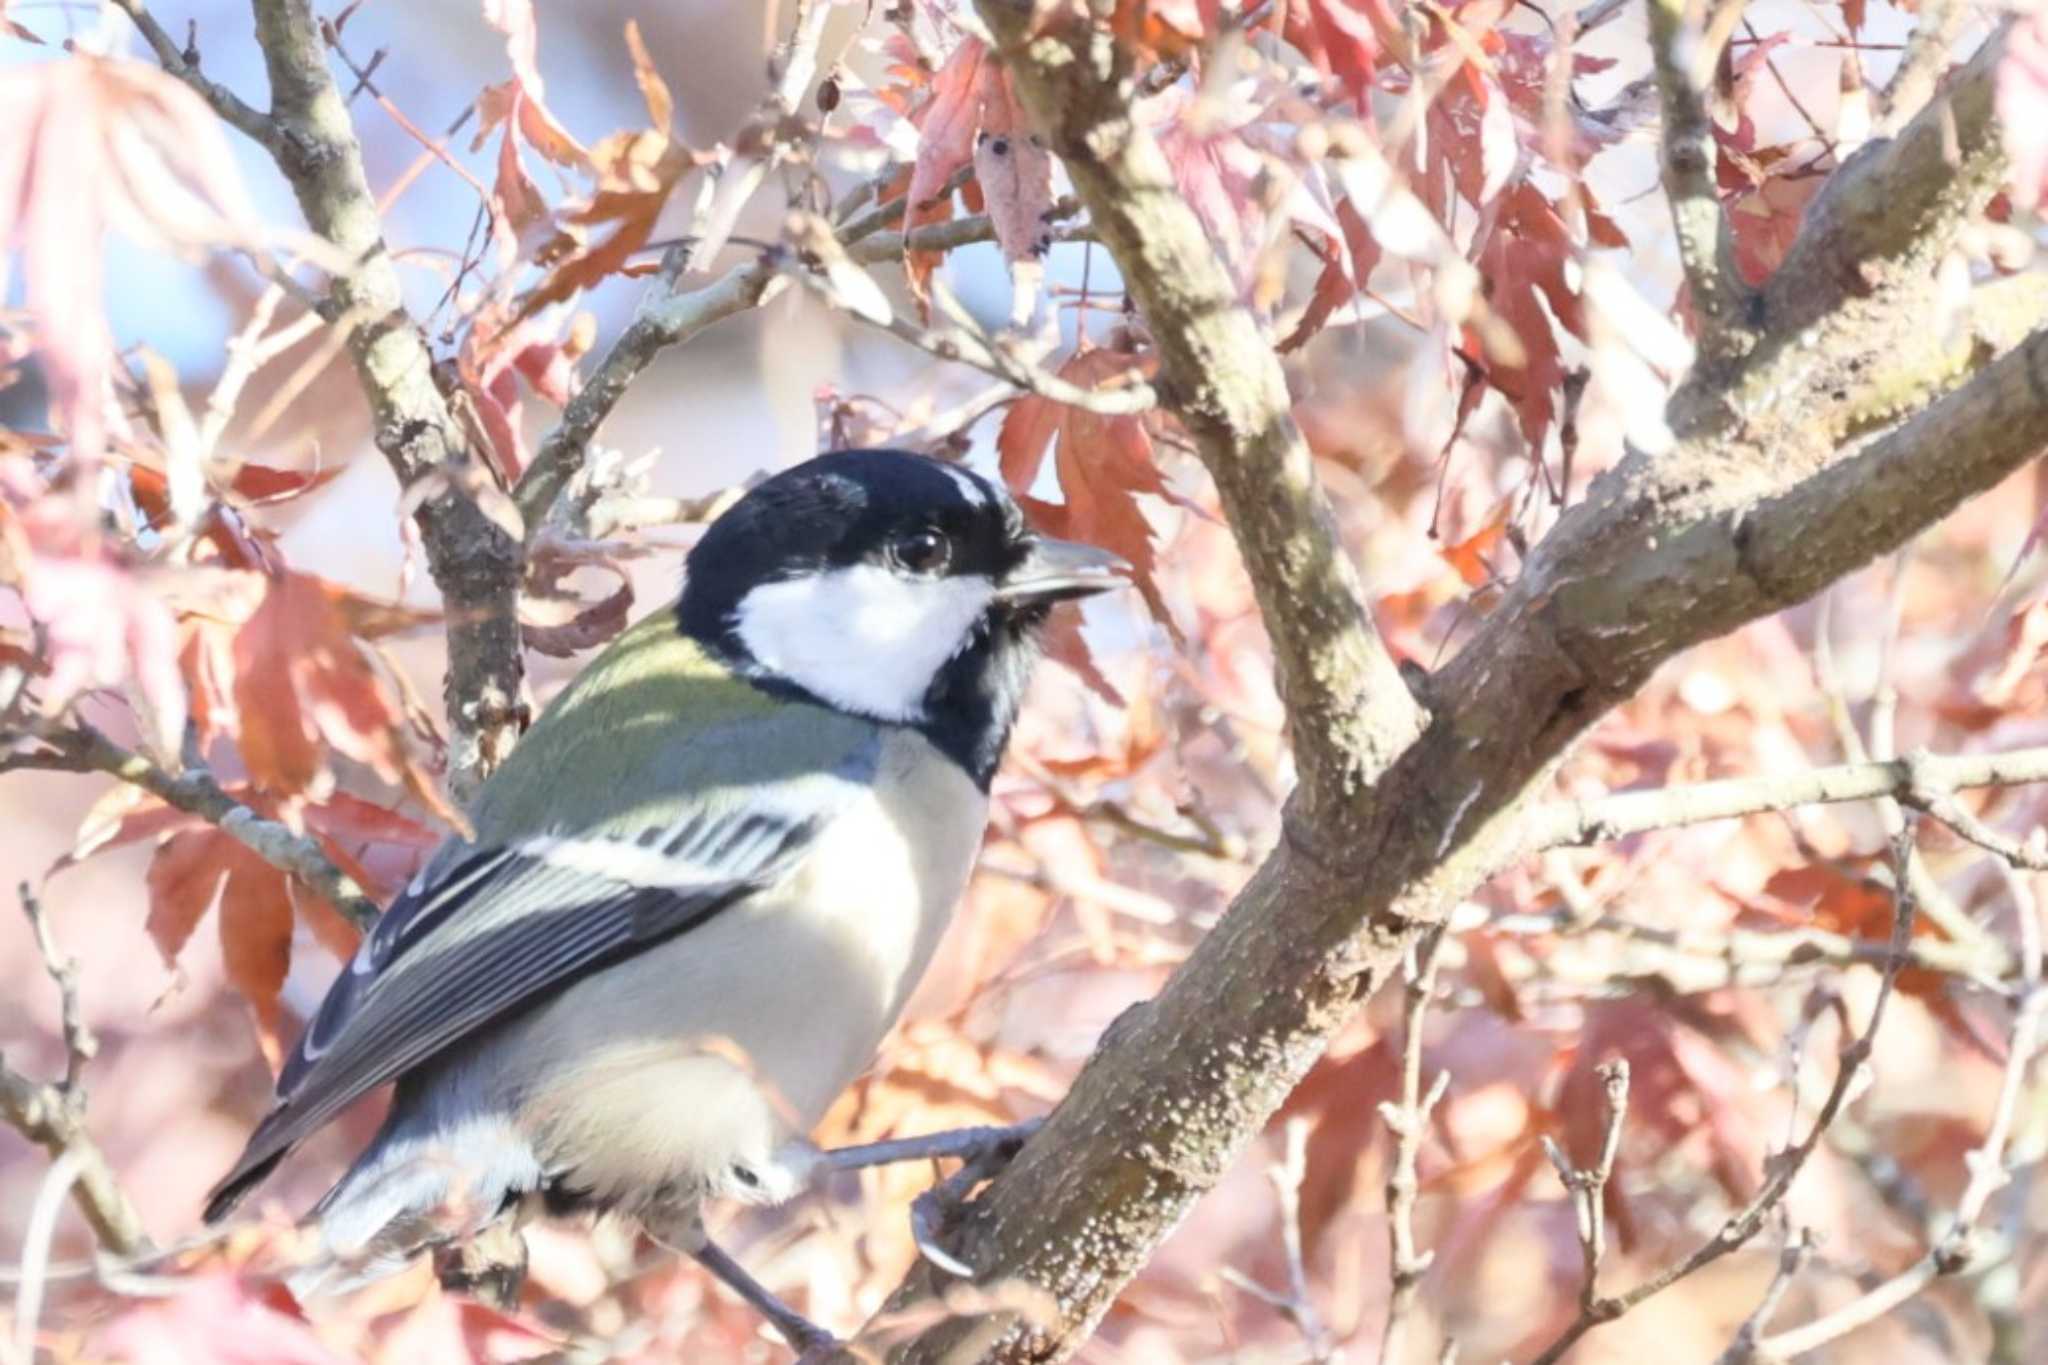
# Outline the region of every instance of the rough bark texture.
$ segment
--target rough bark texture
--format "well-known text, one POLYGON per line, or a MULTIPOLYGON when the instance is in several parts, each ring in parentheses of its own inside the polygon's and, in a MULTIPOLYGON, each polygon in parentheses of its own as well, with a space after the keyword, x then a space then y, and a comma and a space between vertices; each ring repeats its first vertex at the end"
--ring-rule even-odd
MULTIPOLYGON (((347 108, 329 70, 318 24, 307 0, 253 0, 257 32, 271 85, 273 137, 265 141, 290 183, 309 225, 355 263, 333 279, 328 312, 349 327, 348 350, 371 408, 374 440, 403 487, 472 457, 462 430, 433 379, 433 355, 407 310, 347 108)), ((450 722, 449 784, 458 801, 466 800, 480 781, 509 751, 524 727, 523 670, 516 608, 523 559, 518 541, 461 492, 445 491, 423 501, 415 514, 432 576, 448 609, 449 665, 444 689, 450 722)))
MULTIPOLYGON (((1107 34, 1066 17, 1035 33, 1022 0, 980 0, 1024 104, 1066 166, 1162 350, 1162 396, 1196 435, 1256 581, 1281 666, 1302 778, 1275 851, 1161 994, 1120 1018, 1041 1133, 962 1215, 949 1245, 985 1288, 1018 1280, 1048 1295, 1057 1312, 1036 1322, 974 1306, 906 1341, 877 1332, 901 1360, 1055 1361, 1073 1353, 1165 1236, 1256 1135, 1360 1000, 1386 979, 1416 935, 1527 846, 1522 814, 1574 740, 1680 650, 1809 597, 1999 481, 2048 444, 2048 333, 2015 345, 1922 346, 1938 262, 1958 225, 1983 207, 2002 174, 1988 91, 1996 53, 1983 54, 1900 138, 1859 152, 1818 205, 1793 259, 1758 299, 1757 344, 1690 378, 1672 404, 1677 446, 1656 459, 1632 453, 1560 520, 1480 632, 1431 683, 1424 727, 1371 629, 1353 573, 1328 532, 1307 454, 1291 422, 1270 340, 1243 310, 1149 135, 1130 121, 1131 79, 1107 34), (1903 408, 1919 414, 1871 440, 1903 408)), ((925 1264, 897 1292, 892 1309, 947 1293, 948 1278, 925 1264)))

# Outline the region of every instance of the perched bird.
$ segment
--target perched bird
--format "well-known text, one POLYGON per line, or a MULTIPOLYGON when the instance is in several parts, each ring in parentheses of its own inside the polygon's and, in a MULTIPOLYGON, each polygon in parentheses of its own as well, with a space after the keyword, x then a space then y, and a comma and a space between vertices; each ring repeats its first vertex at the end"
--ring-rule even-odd
POLYGON ((447 840, 381 919, 333 986, 279 1076, 275 1104, 207 1203, 207 1221, 219 1221, 299 1143, 376 1085, 397 1082, 384 1126, 315 1210, 321 1253, 293 1281, 304 1292, 338 1291, 533 1211, 609 1210, 637 1217, 659 1241, 702 1254, 704 1201, 777 1202, 802 1187, 812 1150, 802 1137, 868 1062, 922 974, 968 878, 986 822, 987 800, 1052 604, 1118 586, 1123 563, 1105 550, 1034 536, 1002 488, 960 466, 892 450, 825 454, 762 482, 716 521, 690 553, 681 598, 625 633, 557 696, 473 803, 474 840, 447 840))

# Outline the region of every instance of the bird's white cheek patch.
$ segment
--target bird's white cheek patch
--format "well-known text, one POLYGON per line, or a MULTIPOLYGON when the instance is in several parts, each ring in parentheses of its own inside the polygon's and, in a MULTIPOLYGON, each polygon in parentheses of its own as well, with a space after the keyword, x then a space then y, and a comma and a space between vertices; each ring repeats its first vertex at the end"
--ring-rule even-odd
POLYGON ((881 720, 904 721, 922 718, 924 697, 939 669, 965 646, 994 599, 994 584, 985 576, 914 579, 877 565, 859 565, 762 585, 749 592, 733 614, 737 635, 757 662, 834 705, 881 720))

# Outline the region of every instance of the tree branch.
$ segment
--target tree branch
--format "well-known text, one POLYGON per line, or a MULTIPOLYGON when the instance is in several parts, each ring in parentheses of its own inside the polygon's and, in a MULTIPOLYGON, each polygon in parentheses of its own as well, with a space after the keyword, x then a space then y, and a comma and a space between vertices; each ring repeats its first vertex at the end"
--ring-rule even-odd
POLYGON ((118 7, 127 15, 154 52, 164 70, 199 94, 220 118, 276 156, 284 154, 283 130, 270 116, 246 102, 225 87, 205 77, 198 67, 196 44, 181 49, 140 0, 114 0, 118 7))
MULTIPOLYGON (((1678 652, 1807 598, 2012 473, 2048 444, 2048 334, 2036 333, 1885 435, 1854 442, 1813 415, 1831 410, 1841 376, 1813 359, 1813 339, 1773 328, 1732 374, 1697 374, 1674 402, 1675 445, 1657 457, 1631 452, 1564 514, 1465 648, 1431 679, 1428 727, 1410 742, 1415 712, 1402 696, 1384 713, 1385 653, 1357 609, 1356 577, 1331 536, 1267 349, 1177 196, 1155 146, 1132 123, 1114 42, 1061 10, 1025 41, 1023 7, 983 0, 1017 91, 1065 166, 1162 349, 1161 399, 1197 433, 1251 571, 1279 662, 1302 778, 1272 853, 1156 997, 1122 1015, 1037 1139, 963 1211, 953 1249, 983 1287, 1014 1280, 1048 1293, 1062 1312, 1051 1324, 997 1311, 937 1326, 894 1348, 897 1359, 934 1362, 970 1333, 997 1335, 985 1359, 1055 1361, 1074 1351, 1159 1242, 1267 1122, 1355 1005, 1388 975, 1417 936, 1521 851, 1523 812, 1574 741, 1678 652)), ((1926 327, 1923 284, 1904 263, 1930 273, 1997 155, 1966 146, 1961 164, 1941 162, 1912 131, 1845 168, 1853 183, 1806 232, 1832 235, 1854 265, 1877 267, 1840 323, 1826 308, 1809 322, 1876 341, 1886 321, 1893 345, 1926 327)), ((920 1266, 890 1300, 892 1310, 943 1298, 944 1281, 920 1266)), ((1784 295, 1792 317, 1830 290, 1847 299, 1855 273, 1784 295)), ((1967 127, 1974 94, 1955 86, 1944 97, 1967 127)))
POLYGON ((978 11, 996 39, 1024 106, 1066 168, 1098 237, 1111 251, 1158 347, 1160 400, 1192 435, 1242 548, 1273 643, 1281 691, 1293 719, 1300 783, 1295 801, 1303 813, 1342 810, 1416 735, 1424 721, 1364 605, 1363 586, 1338 537, 1306 443, 1296 425, 1274 342, 1248 308, 1151 134, 1132 117, 1124 53, 1079 17, 1048 20, 1034 33, 1034 6, 1019 0, 982 0, 978 11))
POLYGON ((315 841, 262 816, 230 795, 206 769, 195 766, 173 775, 143 755, 124 748, 83 723, 36 736, 50 751, 12 755, 0 760, 0 771, 19 768, 105 773, 148 791, 166 804, 210 821, 280 870, 301 880, 358 928, 367 931, 379 916, 379 907, 353 878, 341 870, 315 841))
POLYGON ((1577 1236, 1581 1247, 1582 1275, 1579 1299, 1582 1315, 1598 1315, 1602 1302, 1598 1289, 1599 1271, 1605 1256, 1605 1193, 1618 1159, 1628 1106, 1632 1070, 1626 1058, 1616 1057, 1600 1063, 1595 1071, 1602 1084, 1603 1142, 1592 1166, 1580 1167, 1547 1133, 1543 1138, 1544 1149, 1575 1208, 1577 1236))
POLYGON ((1962 0, 1925 0, 1900 62, 1880 96, 1874 128, 1880 136, 1891 136, 1926 105, 1933 95, 1971 7, 1962 0))
MULTIPOLYGON (((404 306, 401 284, 365 173, 359 142, 328 65, 318 23, 307 0, 252 0, 258 37, 269 75, 278 141, 269 145, 310 226, 355 264, 334 276, 327 312, 359 319, 349 332, 348 349, 372 413, 374 441, 404 488, 472 459, 467 437, 434 381, 432 352, 404 306)), ((465 801, 515 743, 526 721, 516 604, 522 566, 520 543, 451 481, 415 510, 431 573, 445 600, 450 654, 445 693, 451 728, 448 784, 457 801, 465 801)))
POLYGON ((46 967, 60 994, 62 1026, 67 1055, 65 1077, 54 1084, 33 1081, 0 1060, 0 1115, 26 1138, 40 1146, 72 1174, 71 1196, 103 1249, 120 1256, 133 1257, 154 1249, 138 1213, 121 1189, 106 1158, 90 1135, 85 1118, 85 1094, 79 1083, 81 1067, 97 1047, 80 1015, 75 986, 75 965, 58 952, 38 902, 24 883, 18 890, 46 967))
POLYGON ((565 408, 560 422, 546 437, 515 491, 530 546, 561 492, 581 468, 591 439, 631 382, 663 349, 685 342, 717 322, 760 304, 772 294, 779 273, 765 256, 732 268, 713 282, 685 292, 679 288, 684 277, 708 263, 725 244, 738 217, 784 152, 783 128, 794 115, 817 70, 819 48, 833 5, 799 0, 790 34, 775 52, 770 65, 771 88, 762 108, 764 135, 759 152, 722 171, 715 192, 706 199, 691 224, 689 237, 670 251, 658 282, 644 294, 633 322, 607 352, 595 373, 565 408))
POLYGON ((2009 1181, 2005 1155, 2028 1071, 2039 1050, 2042 1016, 2048 1009, 2048 988, 2043 988, 2040 936, 2032 918, 2033 906, 2022 905, 2026 989, 2014 1008, 2000 1087, 1984 1137, 1963 1160, 1969 1177, 1945 1232, 1914 1265, 1856 1299, 1800 1327, 1764 1338, 1757 1349, 1765 1360, 1787 1361, 1827 1344, 1893 1310, 1940 1277, 1960 1274, 1979 1262, 1979 1249, 1974 1239, 1975 1226, 1992 1197, 2009 1181))
POLYGON ((1716 0, 1702 29, 1696 30, 1687 22, 1689 6, 1682 0, 1651 0, 1648 10, 1652 52, 1663 111, 1660 165, 1698 328, 1702 359, 1710 366, 1747 350, 1756 337, 1748 315, 1755 301, 1736 264, 1733 231, 1720 202, 1717 177, 1718 151, 1706 98, 1715 69, 1743 9, 1745 0, 1716 0))
MULTIPOLYGON (((1925 811, 1969 839, 1957 821, 1979 824, 1950 799, 1958 790, 2048 782, 2048 747, 1989 754, 1939 756, 1920 751, 1891 760, 1835 765, 1780 776, 1728 779, 1544 804, 1531 808, 1522 828, 1527 852, 1610 841, 1652 830, 1684 826, 1807 805, 1893 798, 1925 811)), ((1971 842, 2018 843, 1986 830, 1971 842)))

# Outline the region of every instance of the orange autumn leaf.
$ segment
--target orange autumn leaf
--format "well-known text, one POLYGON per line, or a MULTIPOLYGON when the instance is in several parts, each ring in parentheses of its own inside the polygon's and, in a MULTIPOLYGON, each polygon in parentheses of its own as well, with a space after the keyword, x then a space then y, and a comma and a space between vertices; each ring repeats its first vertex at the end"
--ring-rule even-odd
POLYGON ((1461 541, 1444 547, 1439 551, 1442 558, 1452 567, 1467 586, 1480 587, 1494 580, 1497 575, 1484 558, 1503 540, 1508 522, 1508 509, 1505 505, 1495 518, 1477 532, 1461 541))
MULTIPOLYGON (((1178 633, 1158 585, 1156 534, 1137 498, 1175 499, 1156 463, 1152 437, 1141 415, 1105 415, 1069 406, 1033 393, 1019 400, 1007 414, 997 440, 1002 475, 1035 525, 1050 535, 1089 542, 1117 552, 1133 565, 1135 582, 1158 622, 1178 633), (1063 501, 1056 503, 1031 495, 1049 452, 1052 456, 1063 501)), ((1077 351, 1059 370, 1059 377, 1085 389, 1108 389, 1146 377, 1153 365, 1149 358, 1105 349, 1077 351)))
POLYGON ((277 795, 321 797, 333 789, 323 745, 371 768, 382 780, 405 786, 445 818, 456 819, 403 746, 404 713, 398 699, 357 645, 342 605, 349 595, 309 574, 285 573, 269 580, 263 603, 236 634, 233 645, 234 703, 242 725, 237 738, 251 777, 277 795))

